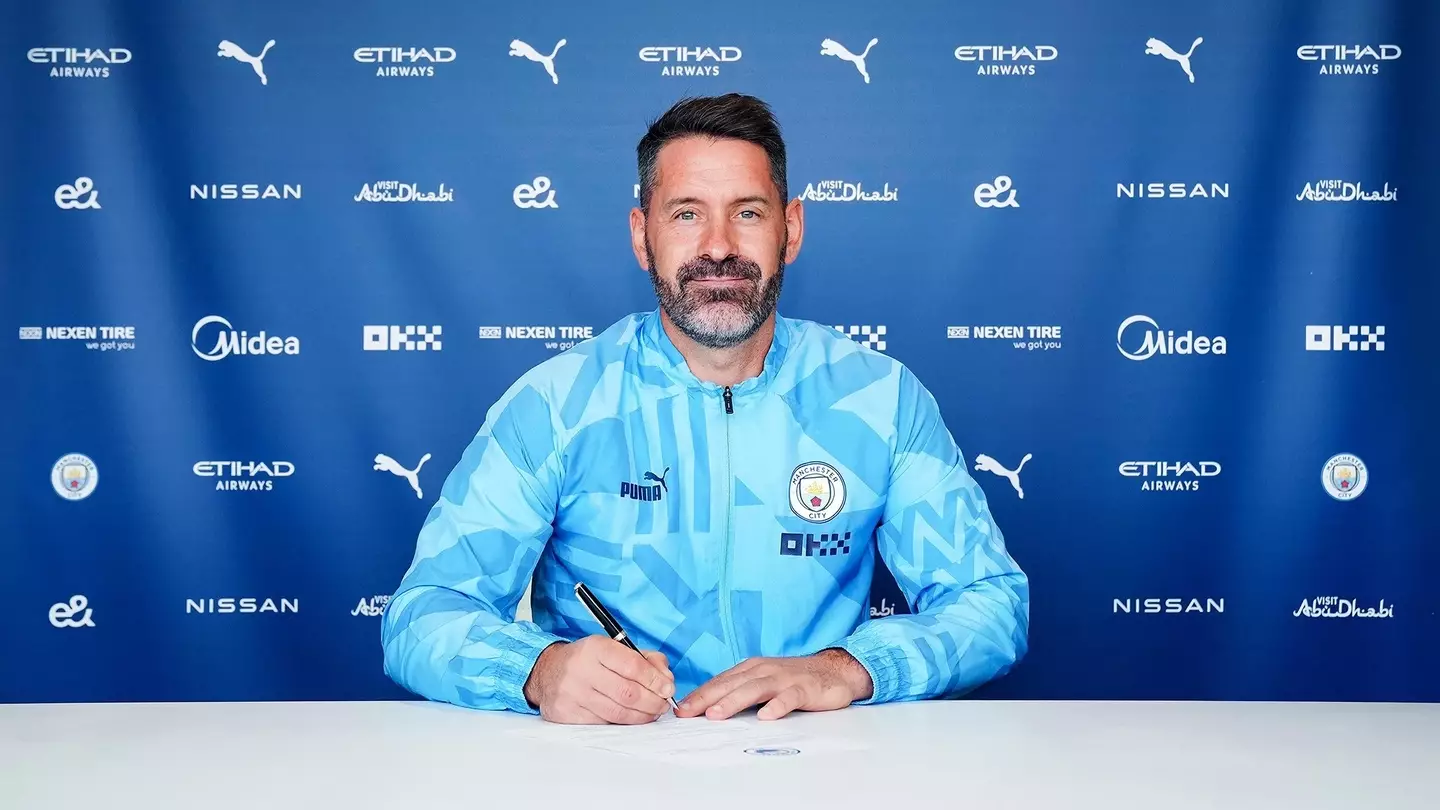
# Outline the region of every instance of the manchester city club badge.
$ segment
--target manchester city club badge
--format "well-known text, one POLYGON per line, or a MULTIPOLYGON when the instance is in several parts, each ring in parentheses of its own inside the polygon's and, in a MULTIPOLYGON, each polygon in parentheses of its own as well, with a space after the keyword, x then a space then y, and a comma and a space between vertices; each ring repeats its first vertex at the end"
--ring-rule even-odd
POLYGON ((789 500, 793 513, 811 523, 824 523, 835 517, 843 508, 846 498, 846 486, 843 478, 835 467, 825 462, 808 462, 797 467, 793 473, 790 484, 789 500))
POLYGON ((60 496, 69 500, 80 500, 86 498, 93 492, 98 481, 98 469, 90 458, 81 454, 69 454, 58 460, 52 469, 52 486, 60 496))
POLYGON ((1368 483, 1368 474, 1363 461, 1356 456, 1349 454, 1339 454, 1330 458, 1325 464, 1322 474, 1322 482, 1327 492, 1335 499, 1344 501, 1356 498, 1363 492, 1368 483))

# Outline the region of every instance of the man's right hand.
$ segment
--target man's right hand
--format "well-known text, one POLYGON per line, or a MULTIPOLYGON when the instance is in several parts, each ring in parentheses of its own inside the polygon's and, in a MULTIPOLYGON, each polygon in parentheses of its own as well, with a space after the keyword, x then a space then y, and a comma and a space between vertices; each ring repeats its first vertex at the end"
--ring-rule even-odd
POLYGON ((669 708, 667 699, 675 693, 674 677, 663 654, 657 651, 644 650, 643 657, 624 645, 605 636, 593 635, 574 642, 553 644, 541 652, 523 689, 526 699, 539 709, 544 720, 565 724, 642 724, 654 721, 669 708))

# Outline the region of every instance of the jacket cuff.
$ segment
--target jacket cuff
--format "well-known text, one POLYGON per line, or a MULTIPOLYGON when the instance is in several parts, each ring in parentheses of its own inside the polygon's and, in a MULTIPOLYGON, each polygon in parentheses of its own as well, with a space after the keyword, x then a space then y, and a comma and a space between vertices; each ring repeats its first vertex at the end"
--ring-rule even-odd
POLYGON ((496 662, 496 696, 508 709, 520 713, 538 715, 540 710, 530 704, 524 695, 524 688, 540 654, 554 643, 567 641, 562 637, 542 630, 534 622, 523 621, 513 623, 497 631, 489 642, 495 646, 499 653, 496 662))
POLYGON ((862 629, 835 646, 846 651, 860 663, 870 675, 872 682, 872 695, 867 699, 855 701, 856 705, 876 704, 890 702, 906 697, 910 690, 910 675, 908 663, 904 654, 891 642, 865 634, 862 629))

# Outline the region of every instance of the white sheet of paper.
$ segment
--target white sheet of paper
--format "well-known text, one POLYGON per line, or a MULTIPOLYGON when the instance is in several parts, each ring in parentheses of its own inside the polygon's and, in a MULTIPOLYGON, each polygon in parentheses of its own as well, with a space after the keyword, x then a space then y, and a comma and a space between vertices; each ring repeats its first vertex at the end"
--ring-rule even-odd
POLYGON ((710 720, 703 717, 681 719, 668 712, 653 723, 635 726, 616 725, 600 726, 557 725, 537 719, 535 724, 511 730, 514 734, 541 741, 574 745, 659 761, 713 764, 736 764, 757 759, 784 758, 839 751, 867 750, 868 746, 856 739, 802 733, 786 721, 761 721, 752 715, 721 721, 710 720))

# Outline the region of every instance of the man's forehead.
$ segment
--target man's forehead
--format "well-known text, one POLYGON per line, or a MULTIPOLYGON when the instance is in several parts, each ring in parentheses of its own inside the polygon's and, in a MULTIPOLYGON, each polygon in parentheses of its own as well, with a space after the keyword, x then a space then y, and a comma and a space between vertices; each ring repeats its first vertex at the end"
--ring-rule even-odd
POLYGON ((687 137, 666 144, 657 155, 656 186, 668 195, 679 192, 721 194, 728 196, 768 195, 774 193, 768 158, 762 147, 744 141, 703 137, 687 137))

